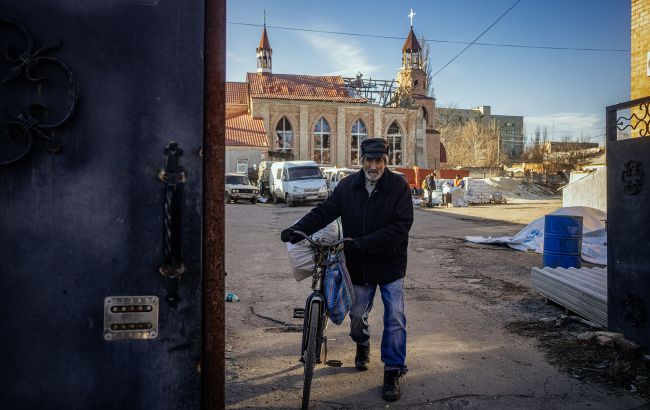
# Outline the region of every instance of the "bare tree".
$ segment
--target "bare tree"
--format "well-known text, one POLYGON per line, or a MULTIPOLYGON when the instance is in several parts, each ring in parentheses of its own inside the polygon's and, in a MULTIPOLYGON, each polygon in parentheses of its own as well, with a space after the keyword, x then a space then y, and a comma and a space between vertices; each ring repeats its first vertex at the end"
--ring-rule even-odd
POLYGON ((567 171, 575 170, 579 164, 598 154, 598 150, 588 146, 591 138, 588 134, 582 134, 576 138, 569 134, 563 136, 559 142, 552 144, 556 147, 550 151, 548 160, 550 172, 567 171))
POLYGON ((499 161, 498 148, 498 130, 493 126, 484 125, 477 121, 469 121, 462 124, 458 122, 450 122, 446 125, 441 137, 446 148, 448 165, 453 166, 478 167, 486 167, 497 166, 499 161))
POLYGON ((434 97, 434 91, 432 79, 432 69, 430 52, 430 48, 429 44, 424 37, 421 37, 420 41, 422 48, 422 52, 424 64, 424 68, 426 75, 425 85, 426 95, 430 97, 434 97))
POLYGON ((548 158, 549 151, 548 142, 548 130, 546 126, 543 127, 537 126, 534 133, 534 136, 526 141, 523 157, 525 161, 539 164, 543 170, 545 168, 545 164, 548 158))

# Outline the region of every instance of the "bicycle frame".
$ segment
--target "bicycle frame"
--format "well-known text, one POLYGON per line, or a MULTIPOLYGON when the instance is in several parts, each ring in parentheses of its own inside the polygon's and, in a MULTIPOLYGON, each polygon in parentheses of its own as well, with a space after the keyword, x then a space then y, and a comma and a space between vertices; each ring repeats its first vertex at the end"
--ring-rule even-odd
POLYGON ((351 239, 345 238, 330 244, 314 241, 302 232, 296 230, 295 232, 310 242, 315 251, 314 260, 315 264, 312 279, 312 291, 306 302, 304 314, 303 333, 301 349, 301 362, 303 360, 310 329, 309 323, 312 310, 319 309, 319 322, 317 328, 317 347, 316 351, 317 363, 321 363, 326 360, 321 360, 321 350, 323 342, 327 343, 324 335, 327 325, 327 315, 325 305, 325 297, 322 291, 324 279, 325 271, 331 258, 342 249, 342 244, 351 239))
POLYGON ((314 250, 314 266, 312 282, 312 292, 307 299, 304 312, 303 330, 300 361, 305 363, 305 382, 303 386, 303 409, 308 408, 312 377, 315 364, 326 362, 327 352, 327 340, 325 333, 328 318, 326 308, 326 302, 323 287, 325 273, 330 260, 343 248, 343 242, 351 239, 345 238, 330 244, 312 240, 301 231, 294 231, 311 243, 314 250), (322 359, 320 358, 324 344, 324 353, 322 359), (314 327, 313 319, 318 321, 314 327), (311 317, 315 310, 317 314, 311 317), (315 336, 312 332, 316 332, 315 336))

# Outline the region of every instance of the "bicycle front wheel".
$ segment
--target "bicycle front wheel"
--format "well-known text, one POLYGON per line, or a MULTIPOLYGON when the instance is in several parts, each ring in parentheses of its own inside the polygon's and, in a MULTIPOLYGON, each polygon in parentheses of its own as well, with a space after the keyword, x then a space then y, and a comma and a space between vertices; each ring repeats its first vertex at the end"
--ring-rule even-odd
POLYGON ((310 391, 316 359, 316 354, 318 334, 318 325, 320 317, 320 305, 314 304, 309 314, 309 322, 308 337, 304 354, 304 380, 302 402, 302 409, 305 410, 309 408, 310 391))

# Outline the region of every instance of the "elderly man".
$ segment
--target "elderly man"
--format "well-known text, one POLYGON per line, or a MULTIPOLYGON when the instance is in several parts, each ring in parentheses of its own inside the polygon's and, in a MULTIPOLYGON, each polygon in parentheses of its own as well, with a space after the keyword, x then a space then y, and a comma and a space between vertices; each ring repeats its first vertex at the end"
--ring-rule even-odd
POLYGON ((407 261, 408 233, 413 222, 413 208, 409 185, 402 177, 390 171, 386 166, 388 162, 388 143, 382 138, 372 138, 361 142, 362 170, 341 180, 330 197, 281 234, 281 240, 295 243, 303 239, 292 232, 298 230, 308 234, 316 232, 340 216, 344 235, 355 240, 346 243, 345 254, 347 266, 354 286, 355 300, 350 312, 351 326, 350 336, 356 343, 355 367, 361 371, 367 370, 370 362, 370 335, 368 319, 377 287, 379 287, 384 307, 384 327, 381 345, 381 359, 384 364, 383 398, 388 401, 400 399, 400 377, 406 373, 406 321, 404 309, 403 282, 406 271, 407 261))

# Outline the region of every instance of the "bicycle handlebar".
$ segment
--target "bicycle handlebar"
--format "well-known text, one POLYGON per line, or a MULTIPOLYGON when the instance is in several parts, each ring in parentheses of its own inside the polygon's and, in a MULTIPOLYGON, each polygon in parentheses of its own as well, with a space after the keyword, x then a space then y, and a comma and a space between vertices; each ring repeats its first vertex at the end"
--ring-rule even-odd
POLYGON ((336 246, 344 242, 349 241, 353 241, 353 238, 346 237, 329 244, 320 243, 313 240, 307 235, 304 232, 296 230, 292 232, 296 234, 297 234, 310 242, 312 245, 317 246, 326 246, 331 247, 336 246))

